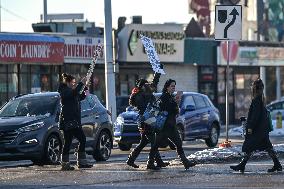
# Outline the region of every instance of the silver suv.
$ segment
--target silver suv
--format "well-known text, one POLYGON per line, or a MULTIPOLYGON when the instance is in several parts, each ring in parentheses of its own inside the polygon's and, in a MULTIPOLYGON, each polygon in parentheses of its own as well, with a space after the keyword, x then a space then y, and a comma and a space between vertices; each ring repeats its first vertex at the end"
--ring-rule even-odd
MULTIPOLYGON (((20 95, 13 98, 0 109, 0 160, 14 160, 27 159, 31 160, 36 164, 54 164, 58 163, 63 141, 61 131, 59 130, 58 123, 60 107, 60 95, 56 92, 47 92, 45 93, 40 93, 20 95)), ((95 160, 100 161, 106 161, 110 156, 112 147, 113 135, 113 127, 106 110, 95 95, 89 94, 81 103, 81 114, 82 126, 87 139, 86 146, 86 152, 94 157, 95 160)), ((77 141, 71 146, 75 148, 77 141)))

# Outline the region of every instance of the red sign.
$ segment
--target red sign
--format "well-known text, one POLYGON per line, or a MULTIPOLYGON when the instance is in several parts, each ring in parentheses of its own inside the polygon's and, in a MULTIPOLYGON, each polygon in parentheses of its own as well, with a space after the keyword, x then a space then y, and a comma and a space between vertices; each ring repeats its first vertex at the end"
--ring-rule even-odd
POLYGON ((27 63, 50 63, 63 64, 64 60, 64 43, 58 42, 44 42, 36 41, 38 42, 32 41, 0 41, 0 62, 4 62, 27 63))
MULTIPOLYGON (((234 41, 230 41, 230 46, 229 48, 230 52, 229 50, 230 57, 229 61, 231 62, 235 61, 238 54, 238 46, 239 48, 238 42, 234 41)), ((226 42, 222 42, 221 44, 222 54, 224 59, 226 60, 228 59, 227 50, 227 44, 226 42)))

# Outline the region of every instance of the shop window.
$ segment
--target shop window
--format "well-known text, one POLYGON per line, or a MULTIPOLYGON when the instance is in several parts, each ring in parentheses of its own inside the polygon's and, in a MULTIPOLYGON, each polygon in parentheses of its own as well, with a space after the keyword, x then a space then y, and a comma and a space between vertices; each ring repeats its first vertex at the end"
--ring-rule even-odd
POLYGON ((18 93, 18 78, 17 73, 8 73, 8 98, 11 98, 17 95, 18 93))
POLYGON ((1 106, 8 100, 7 95, 7 73, 0 73, 0 104, 1 106))

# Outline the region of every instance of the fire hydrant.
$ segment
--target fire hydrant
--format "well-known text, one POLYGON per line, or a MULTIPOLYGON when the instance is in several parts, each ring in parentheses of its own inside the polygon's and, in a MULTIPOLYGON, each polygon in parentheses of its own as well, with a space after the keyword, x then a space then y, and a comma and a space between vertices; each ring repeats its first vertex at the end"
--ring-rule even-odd
POLYGON ((276 117, 276 128, 282 128, 282 113, 281 112, 277 112, 276 117))

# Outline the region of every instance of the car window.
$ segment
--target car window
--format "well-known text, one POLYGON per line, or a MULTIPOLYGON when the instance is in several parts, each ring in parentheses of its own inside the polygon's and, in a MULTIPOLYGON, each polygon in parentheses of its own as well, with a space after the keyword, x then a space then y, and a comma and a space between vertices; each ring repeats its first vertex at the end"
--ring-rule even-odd
POLYGON ((1 109, 0 113, 0 117, 5 117, 24 116, 31 116, 46 115, 50 115, 54 113, 57 104, 59 99, 58 98, 53 96, 47 97, 38 96, 36 97, 32 97, 18 98, 11 100, 1 109))
POLYGON ((191 105, 195 107, 195 103, 192 96, 190 95, 186 96, 185 95, 182 105, 182 107, 180 108, 184 109, 189 105, 191 105))
POLYGON ((211 105, 211 103, 210 103, 208 98, 203 97, 203 98, 205 102, 207 107, 210 107, 211 105))
POLYGON ((89 104, 91 108, 92 109, 96 112, 94 113, 103 113, 107 111, 106 109, 97 97, 96 95, 91 94, 87 96, 86 99, 86 100, 89 104))
POLYGON ((207 106, 205 102, 203 97, 202 96, 194 95, 194 100, 196 104, 196 109, 200 109, 208 107, 207 106))

